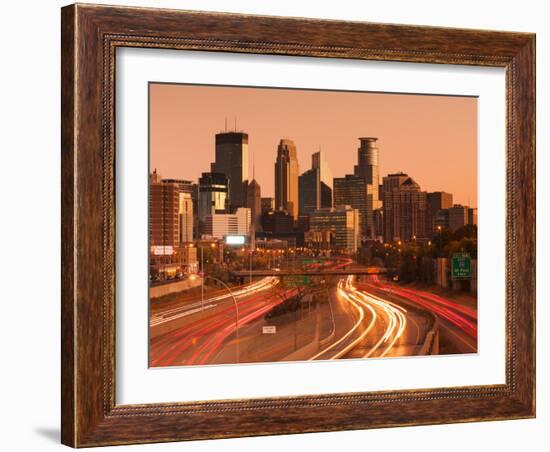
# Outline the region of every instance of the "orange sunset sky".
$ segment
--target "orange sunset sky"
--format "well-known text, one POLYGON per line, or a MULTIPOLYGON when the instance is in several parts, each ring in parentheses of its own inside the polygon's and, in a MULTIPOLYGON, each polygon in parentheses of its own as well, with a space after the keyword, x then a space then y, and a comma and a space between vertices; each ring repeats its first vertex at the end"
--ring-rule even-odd
POLYGON ((151 83, 150 88, 150 170, 157 168, 163 178, 178 178, 196 181, 202 172, 208 171, 214 158, 215 134, 224 130, 227 117, 228 130, 234 130, 235 118, 238 130, 249 134, 250 174, 252 178, 252 155, 255 160, 255 176, 261 187, 262 196, 274 196, 274 166, 278 143, 281 138, 292 139, 296 144, 301 173, 311 168, 311 154, 321 148, 324 152, 334 178, 352 174, 357 157, 358 137, 369 136, 378 137, 380 180, 389 173, 403 171, 413 178, 425 191, 446 191, 453 194, 455 203, 477 206, 477 98, 463 97, 393 94, 353 92, 161 84, 151 83))

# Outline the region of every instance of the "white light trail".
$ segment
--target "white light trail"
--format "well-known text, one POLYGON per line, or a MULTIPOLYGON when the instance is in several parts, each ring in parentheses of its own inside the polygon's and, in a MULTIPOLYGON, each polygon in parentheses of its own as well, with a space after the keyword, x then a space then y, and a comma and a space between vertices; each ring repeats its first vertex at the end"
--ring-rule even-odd
POLYGON ((365 330, 356 338, 343 348, 335 353, 327 359, 338 359, 346 354, 363 341, 372 329, 377 320, 381 318, 377 313, 384 315, 387 319, 387 326, 383 335, 369 350, 364 356, 366 358, 372 356, 384 343, 385 347, 379 356, 382 357, 386 355, 402 335, 406 327, 406 309, 391 302, 377 297, 373 295, 357 289, 353 284, 353 276, 349 275, 344 284, 342 279, 338 285, 338 293, 347 301, 352 304, 359 313, 359 317, 357 321, 348 332, 337 341, 332 344, 318 353, 310 359, 316 359, 332 350, 339 345, 353 334, 364 320, 366 309, 371 315, 371 319, 369 324, 365 330))
MULTIPOLYGON (((200 312, 196 308, 204 304, 206 310, 206 305, 210 308, 217 306, 216 302, 230 297, 226 294, 216 296, 206 299, 203 301, 198 301, 193 303, 163 311, 151 316, 150 326, 153 326, 177 319, 188 315, 192 313, 200 312)), ((233 294, 237 299, 242 298, 254 293, 269 289, 275 286, 279 283, 279 279, 276 277, 266 277, 261 280, 233 292, 233 294)))

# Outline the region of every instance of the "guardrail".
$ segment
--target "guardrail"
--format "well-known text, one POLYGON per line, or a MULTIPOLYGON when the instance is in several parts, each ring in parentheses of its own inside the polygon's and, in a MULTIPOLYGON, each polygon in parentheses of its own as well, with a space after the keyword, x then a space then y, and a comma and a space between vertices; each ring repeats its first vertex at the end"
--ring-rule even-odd
POLYGON ((438 320, 434 315, 434 321, 431 329, 427 333, 424 342, 421 347, 418 351, 418 355, 435 355, 439 354, 439 324, 438 320))

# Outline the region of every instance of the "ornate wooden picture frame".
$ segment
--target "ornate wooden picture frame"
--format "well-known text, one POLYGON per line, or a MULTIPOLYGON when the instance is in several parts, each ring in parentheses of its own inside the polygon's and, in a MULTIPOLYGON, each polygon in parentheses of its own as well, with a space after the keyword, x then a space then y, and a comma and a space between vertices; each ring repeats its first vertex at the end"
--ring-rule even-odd
POLYGON ((75 447, 358 429, 411 425, 526 418, 535 417, 535 38, 533 34, 335 21, 85 5, 74 5, 62 8, 62 422, 62 443, 75 447), (307 396, 134 405, 118 405, 115 401, 115 107, 115 50, 121 47, 135 47, 408 62, 501 67, 506 71, 506 382, 500 385, 332 394, 307 396))

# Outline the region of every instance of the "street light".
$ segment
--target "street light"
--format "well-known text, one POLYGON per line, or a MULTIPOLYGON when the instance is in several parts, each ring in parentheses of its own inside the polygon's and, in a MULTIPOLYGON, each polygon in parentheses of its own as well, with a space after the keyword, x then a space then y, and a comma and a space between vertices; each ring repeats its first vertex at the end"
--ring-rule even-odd
MULTIPOLYGON (((204 279, 205 275, 204 266, 204 255, 203 251, 205 246, 201 246, 200 242, 196 245, 200 248, 201 252, 201 274, 202 278, 201 283, 201 312, 204 308, 204 279)), ((216 243, 212 242, 210 246, 212 249, 216 247, 216 243)), ((191 243, 190 247, 194 246, 191 243)))

